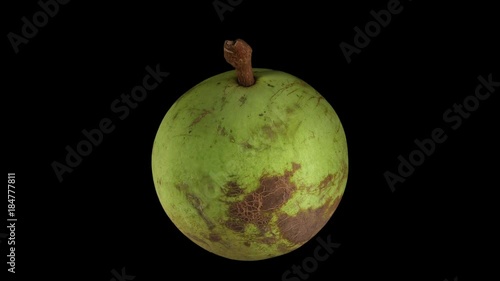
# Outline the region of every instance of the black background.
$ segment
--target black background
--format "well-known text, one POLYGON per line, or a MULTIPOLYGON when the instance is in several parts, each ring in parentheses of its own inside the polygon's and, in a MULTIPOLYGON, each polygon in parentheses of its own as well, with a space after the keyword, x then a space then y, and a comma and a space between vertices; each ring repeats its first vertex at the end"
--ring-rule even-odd
MULTIPOLYGON (((35 1, 18 2, 18 6, 4 8, 3 104, 6 122, 3 137, 8 172, 16 172, 16 246, 16 271, 15 280, 27 280, 27 275, 54 280, 111 280, 113 268, 120 272, 123 267, 138 280, 282 280, 282 274, 311 255, 318 244, 314 239, 292 253, 265 261, 243 262, 221 258, 198 247, 176 229, 159 205, 151 175, 150 160, 153 141, 161 120, 174 101, 198 82, 232 68, 223 60, 222 45, 225 39, 244 38, 253 48, 253 66, 286 71, 308 82, 331 103, 343 123, 349 146, 349 179, 344 196, 335 214, 317 236, 325 239, 329 236, 341 246, 309 276, 309 280, 437 280, 479 280, 491 274, 493 263, 490 258, 498 202, 494 195, 497 188, 498 146, 498 89, 455 131, 441 117, 445 111, 474 93, 480 75, 498 80, 498 25, 493 4, 469 3, 438 4, 431 1, 402 1, 403 10, 348 64, 339 47, 340 42, 353 43, 355 25, 361 28, 371 19, 370 10, 386 9, 386 1, 335 1, 331 3, 316 1, 244 1, 220 19, 211 1, 136 1, 105 5, 101 2, 73 1, 61 6, 58 14, 15 54, 7 36, 10 31, 21 35, 22 17, 31 18, 40 8, 35 1), (397 172, 398 155, 407 156, 415 147, 413 140, 428 138, 436 127, 444 128, 448 138, 405 182, 396 184, 395 193, 391 191, 383 176, 385 171, 397 172), (74 147, 83 137, 80 130, 97 128, 101 118, 111 118, 117 127, 60 183, 51 167, 53 161, 64 162, 66 144, 74 147), (141 83, 147 65, 156 66, 171 74, 122 122, 110 109, 111 102, 141 83)), ((0 245, 3 260, 7 252, 7 243, 4 239, 0 245)))

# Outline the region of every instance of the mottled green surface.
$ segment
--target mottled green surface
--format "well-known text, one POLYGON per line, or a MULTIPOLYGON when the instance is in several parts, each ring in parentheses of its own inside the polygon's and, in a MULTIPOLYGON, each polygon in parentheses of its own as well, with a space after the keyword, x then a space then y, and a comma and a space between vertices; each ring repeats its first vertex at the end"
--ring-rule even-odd
POLYGON ((238 86, 235 71, 226 72, 205 80, 188 91, 173 104, 161 123, 154 142, 152 154, 152 168, 154 183, 161 203, 168 216, 180 231, 201 247, 218 255, 237 260, 259 260, 281 255, 296 249, 313 237, 328 221, 341 199, 347 181, 348 163, 346 138, 340 120, 328 102, 308 84, 298 78, 286 73, 267 69, 254 69, 256 84, 250 87, 238 86))

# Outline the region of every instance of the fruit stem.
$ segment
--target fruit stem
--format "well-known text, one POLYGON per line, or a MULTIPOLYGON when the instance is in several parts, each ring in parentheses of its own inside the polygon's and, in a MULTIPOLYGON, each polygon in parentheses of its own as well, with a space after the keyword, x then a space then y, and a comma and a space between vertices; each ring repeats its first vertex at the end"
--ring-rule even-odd
POLYGON ((254 85, 255 81, 252 69, 251 61, 252 49, 245 41, 241 39, 235 40, 226 40, 224 43, 224 57, 228 63, 232 65, 235 69, 237 76, 238 83, 242 86, 247 87, 254 85))

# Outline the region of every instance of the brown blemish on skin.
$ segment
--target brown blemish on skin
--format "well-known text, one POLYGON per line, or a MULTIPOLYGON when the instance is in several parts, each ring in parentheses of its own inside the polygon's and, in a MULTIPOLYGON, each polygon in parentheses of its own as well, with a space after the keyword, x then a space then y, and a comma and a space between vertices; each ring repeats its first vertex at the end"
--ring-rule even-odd
POLYGON ((328 174, 320 183, 318 187, 320 188, 318 189, 323 189, 330 185, 330 183, 331 183, 333 179, 333 175, 332 174, 328 174))
POLYGON ((258 240, 260 241, 260 242, 265 244, 272 245, 276 242, 276 238, 272 237, 264 237, 258 240))
POLYGON ((314 131, 310 130, 311 134, 310 139, 314 139, 316 137, 314 131))
POLYGON ((317 107, 322 99, 323 101, 324 97, 323 96, 320 96, 316 97, 310 97, 309 100, 312 99, 317 99, 317 101, 316 105, 317 107))
POLYGON ((186 183, 177 183, 179 184, 175 184, 175 188, 180 191, 183 192, 187 191, 189 187, 186 183))
POLYGON ((289 176, 293 175, 294 172, 301 168, 301 165, 297 163, 294 163, 293 161, 292 166, 292 171, 290 172, 291 171, 286 171, 285 174, 287 175, 291 175, 289 176))
POLYGON ((240 102, 240 106, 241 106, 246 102, 247 98, 246 96, 241 96, 239 100, 240 102))
POLYGON ((300 164, 292 163, 292 169, 284 171, 283 175, 264 175, 260 178, 259 187, 254 191, 250 193, 241 201, 231 203, 229 207, 229 219, 226 223, 227 227, 237 232, 243 231, 248 223, 257 226, 263 232, 268 231, 268 224, 272 217, 273 212, 277 210, 287 202, 297 188, 295 184, 290 180, 294 173, 301 167, 300 164))
POLYGON ((227 133, 225 127, 223 127, 219 124, 217 128, 217 131, 219 135, 223 136, 227 136, 227 133))
POLYGON ((209 240, 213 242, 217 242, 221 241, 221 239, 220 235, 219 235, 215 233, 210 233, 209 236, 209 240))
POLYGON ((261 179, 260 184, 260 188, 255 198, 259 203, 262 211, 270 211, 277 208, 285 203, 291 196, 292 191, 297 187, 289 182, 289 177, 285 176, 281 177, 276 176, 270 177, 265 177, 261 179))
POLYGON ((190 193, 186 194, 186 195, 189 202, 196 210, 198 214, 204 221, 209 229, 213 229, 215 227, 212 221, 210 221, 208 217, 205 214, 203 208, 204 210, 203 202, 196 196, 190 193))
POLYGON ((235 197, 240 195, 244 193, 244 191, 237 183, 233 181, 229 181, 223 188, 223 190, 224 194, 228 197, 235 197))
POLYGON ((284 129, 282 128, 287 126, 286 125, 282 120, 273 120, 273 123, 274 127, 280 130, 280 129, 284 129))
POLYGON ((328 217, 332 217, 331 216, 335 211, 337 208, 342 198, 342 195, 339 195, 330 206, 328 209, 327 214, 328 217))
POLYGON ((288 253, 290 250, 288 246, 282 243, 280 243, 280 245, 279 243, 277 247, 278 251, 279 251, 283 253, 288 253))
POLYGON ((276 137, 276 132, 274 132, 274 130, 270 127, 272 126, 266 125, 265 124, 262 128, 262 129, 264 133, 268 138, 273 139, 276 137))
POLYGON ((296 215, 292 216, 285 214, 279 215, 277 224, 280 231, 281 236, 285 239, 295 244, 302 244, 306 242, 310 239, 326 224, 330 217, 329 215, 331 204, 331 200, 327 200, 321 207, 314 209, 301 210, 296 215))
POLYGON ((223 91, 223 98, 225 101, 227 94, 228 96, 228 89, 233 87, 233 85, 232 85, 229 83, 225 85, 223 91))
POLYGON ((225 105, 228 103, 227 100, 226 96, 222 96, 221 99, 221 104, 220 111, 222 111, 225 105))
POLYGON ((242 147, 246 149, 251 149, 254 147, 247 141, 244 142, 240 145, 244 146, 242 147))
POLYGON ((229 219, 229 220, 225 222, 225 226, 230 229, 236 232, 240 233, 244 232, 245 228, 245 224, 241 221, 236 219, 229 219))
POLYGON ((207 114, 211 113, 211 111, 204 109, 193 121, 190 125, 190 127, 194 126, 195 125, 201 121, 207 114))

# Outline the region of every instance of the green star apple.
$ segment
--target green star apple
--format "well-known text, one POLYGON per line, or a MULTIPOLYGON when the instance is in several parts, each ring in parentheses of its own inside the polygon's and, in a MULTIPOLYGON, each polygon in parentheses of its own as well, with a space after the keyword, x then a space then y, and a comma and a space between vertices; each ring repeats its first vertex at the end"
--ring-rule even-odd
POLYGON ((282 255, 296 249, 315 236, 329 220, 340 202, 346 185, 348 172, 348 156, 346 138, 341 122, 331 105, 312 87, 300 79, 284 72, 251 67, 251 48, 244 40, 224 42, 224 57, 236 69, 212 77, 196 85, 178 99, 167 112, 159 127, 154 141, 152 153, 152 171, 154 183, 161 204, 169 218, 182 233, 199 246, 213 253, 233 260, 260 260, 282 255))

